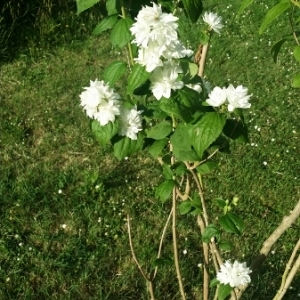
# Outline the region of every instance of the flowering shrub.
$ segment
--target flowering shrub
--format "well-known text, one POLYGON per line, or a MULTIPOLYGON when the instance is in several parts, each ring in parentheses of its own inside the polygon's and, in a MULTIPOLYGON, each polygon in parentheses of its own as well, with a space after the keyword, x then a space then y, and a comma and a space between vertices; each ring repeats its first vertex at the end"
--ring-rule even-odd
MULTIPOLYGON (((227 87, 214 87, 211 91, 209 83, 203 80, 203 72, 208 45, 213 32, 220 34, 223 26, 221 17, 211 12, 203 14, 204 27, 199 51, 193 57, 193 51, 186 48, 180 40, 177 32, 179 19, 173 14, 164 12, 168 10, 177 11, 178 1, 161 1, 157 4, 153 2, 141 7, 134 20, 125 14, 130 11, 127 3, 121 1, 121 19, 115 1, 107 0, 108 16, 93 31, 99 33, 108 29, 112 29, 110 38, 114 46, 122 47, 127 45, 130 58, 130 66, 124 61, 116 61, 109 65, 104 73, 105 82, 96 80, 91 82, 80 95, 81 105, 91 119, 91 129, 101 144, 112 143, 115 156, 120 160, 141 150, 147 151, 162 164, 164 180, 156 189, 155 196, 164 202, 172 198, 172 229, 175 266, 182 300, 186 298, 180 274, 176 237, 176 212, 178 208, 182 215, 190 213, 195 215, 201 232, 204 265, 203 282, 203 299, 209 299, 209 268, 210 255, 213 259, 216 277, 210 285, 217 285, 218 300, 224 300, 229 294, 249 285, 251 270, 243 263, 222 261, 221 252, 233 249, 232 242, 221 240, 222 232, 240 235, 244 229, 243 219, 233 211, 239 199, 235 198, 230 202, 218 199, 217 203, 223 211, 216 224, 209 222, 203 190, 202 177, 217 166, 211 159, 219 152, 227 150, 232 140, 248 142, 247 127, 243 120, 242 110, 250 108, 250 95, 247 88, 241 85, 235 87, 231 84, 227 87), (129 71, 127 85, 122 96, 113 91, 113 84, 129 71)), ((202 13, 201 1, 181 0, 187 15, 194 23, 202 13)), ((145 275, 137 260, 131 247, 134 259, 149 286, 150 296, 154 299, 153 281, 156 274, 151 278, 145 275)), ((92 5, 93 1, 76 0, 80 12, 92 5)), ((128 217, 128 229, 130 238, 130 226, 128 217)))

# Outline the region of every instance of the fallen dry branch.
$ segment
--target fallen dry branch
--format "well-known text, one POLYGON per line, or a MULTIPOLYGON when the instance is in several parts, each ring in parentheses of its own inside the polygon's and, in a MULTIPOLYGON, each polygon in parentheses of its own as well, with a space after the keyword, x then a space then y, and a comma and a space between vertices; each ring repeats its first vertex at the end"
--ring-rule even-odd
MULTIPOLYGON (((259 254, 255 260, 254 261, 251 267, 252 271, 257 271, 261 266, 266 259, 266 258, 270 251, 272 247, 287 229, 297 220, 300 215, 300 199, 294 208, 288 216, 285 216, 280 224, 271 235, 267 238, 262 247, 259 254)), ((249 285, 247 284, 243 286, 243 287, 235 289, 236 294, 236 298, 239 299, 241 298, 242 294, 246 289, 249 285)), ((233 300, 232 296, 230 300, 233 300)))

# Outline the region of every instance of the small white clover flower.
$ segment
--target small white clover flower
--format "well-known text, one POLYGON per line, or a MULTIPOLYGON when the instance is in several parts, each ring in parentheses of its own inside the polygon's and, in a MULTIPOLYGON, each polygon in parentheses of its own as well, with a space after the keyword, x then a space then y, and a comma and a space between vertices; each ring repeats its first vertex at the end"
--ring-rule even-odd
POLYGON ((208 97, 209 97, 206 101, 208 104, 214 107, 218 107, 224 104, 227 98, 227 96, 226 89, 224 88, 216 87, 209 93, 208 97))
POLYGON ((142 119, 141 115, 142 111, 138 111, 135 106, 134 108, 130 110, 126 108, 122 107, 121 106, 119 119, 120 121, 120 126, 119 135, 126 136, 133 140, 137 140, 137 133, 142 130, 142 119))
POLYGON ((105 81, 98 81, 97 79, 94 81, 90 81, 90 87, 84 87, 85 91, 80 94, 81 104, 80 104, 84 109, 89 117, 98 120, 101 126, 103 126, 109 123, 115 121, 115 116, 120 115, 119 105, 120 105, 118 100, 121 97, 111 89, 108 85, 103 82, 105 81))
POLYGON ((213 30, 219 34, 220 34, 220 30, 223 28, 222 19, 221 17, 214 13, 210 12, 205 12, 203 16, 203 21, 210 26, 210 30, 213 30))
POLYGON ((251 279, 249 275, 252 271, 250 269, 246 267, 246 263, 240 263, 236 261, 235 260, 233 264, 228 260, 224 263, 226 264, 221 265, 220 270, 217 274, 217 280, 222 284, 229 284, 232 288, 237 287, 251 282, 251 279))

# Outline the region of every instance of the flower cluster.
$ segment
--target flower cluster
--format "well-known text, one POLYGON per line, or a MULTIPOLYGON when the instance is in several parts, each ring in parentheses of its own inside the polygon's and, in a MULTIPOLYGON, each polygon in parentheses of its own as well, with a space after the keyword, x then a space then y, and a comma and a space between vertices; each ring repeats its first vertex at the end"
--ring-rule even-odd
POLYGON ((120 96, 116 93, 103 82, 105 81, 98 81, 97 79, 94 81, 90 81, 90 87, 84 87, 85 91, 80 94, 81 105, 86 111, 87 115, 91 118, 98 120, 101 126, 104 126, 110 122, 115 122, 115 116, 120 114, 119 106, 120 108, 120 101, 119 103, 120 96))
POLYGON ((221 265, 220 270, 217 274, 217 280, 222 284, 229 284, 232 288, 237 287, 251 282, 251 279, 249 275, 252 271, 250 269, 246 267, 246 263, 240 263, 236 261, 235 260, 233 264, 228 260, 224 263, 226 264, 221 265))
POLYGON ((209 94, 208 97, 209 97, 206 101, 208 104, 214 107, 218 107, 224 104, 228 104, 228 111, 230 112, 234 111, 235 108, 241 108, 245 109, 251 107, 251 105, 248 101, 252 95, 248 95, 248 90, 247 88, 242 86, 242 85, 236 87, 236 88, 231 84, 226 88, 215 87, 209 94))
POLYGON ((145 6, 141 9, 135 20, 137 20, 130 29, 131 33, 135 36, 133 42, 139 46, 138 57, 134 60, 145 67, 147 72, 151 72, 154 71, 150 79, 152 83, 150 88, 158 101, 163 96, 169 98, 172 90, 180 89, 185 85, 180 81, 177 82, 178 74, 182 72, 178 65, 170 64, 170 60, 192 55, 192 51, 185 48, 178 39, 177 30, 178 24, 175 22, 179 19, 171 14, 163 13, 160 5, 153 2, 153 7, 145 6))
POLYGON ((101 126, 105 126, 110 122, 115 122, 117 116, 119 116, 120 123, 119 130, 119 135, 126 136, 133 140, 137 140, 137 133, 142 130, 142 125, 141 111, 137 111, 136 107, 130 110, 126 109, 121 106, 120 98, 119 94, 115 93, 104 81, 98 81, 97 79, 94 81, 90 81, 90 86, 84 88, 84 91, 80 94, 81 104, 80 104, 86 112, 89 117, 98 121, 101 126))
POLYGON ((222 19, 221 17, 214 13, 210 12, 205 12, 203 16, 203 20, 205 23, 209 25, 209 30, 212 30, 220 34, 220 30, 223 28, 222 19))

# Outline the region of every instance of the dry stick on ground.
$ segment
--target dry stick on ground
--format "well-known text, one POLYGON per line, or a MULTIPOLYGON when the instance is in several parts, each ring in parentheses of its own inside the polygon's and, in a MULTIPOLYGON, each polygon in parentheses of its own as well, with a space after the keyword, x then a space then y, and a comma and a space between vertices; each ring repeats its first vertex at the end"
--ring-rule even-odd
MULTIPOLYGON (((300 215, 300 199, 298 202, 290 214, 290 215, 284 217, 281 223, 269 237, 267 238, 262 247, 259 254, 253 263, 251 267, 252 271, 257 271, 266 259, 266 258, 270 251, 272 247, 281 236, 297 219, 300 215)), ((248 286, 248 284, 247 284, 240 288, 241 289, 236 288, 235 290, 237 297, 235 298, 239 299, 241 298, 242 294, 248 286)), ((231 300, 235 299, 231 297, 231 300)))
POLYGON ((282 282, 280 287, 277 293, 273 299, 274 300, 281 300, 285 294, 287 290, 287 289, 290 285, 292 280, 300 266, 300 254, 298 257, 295 263, 293 265, 293 262, 298 251, 300 247, 300 239, 299 239, 286 266, 286 268, 282 277, 282 282))

